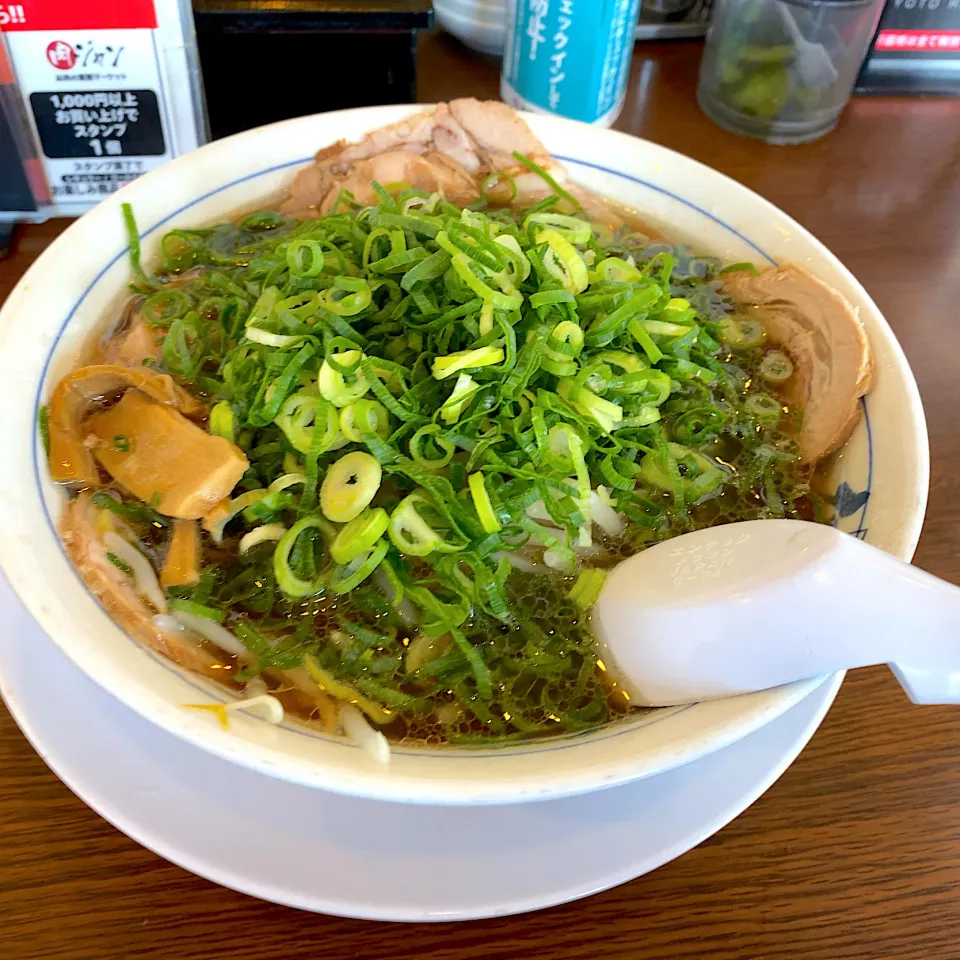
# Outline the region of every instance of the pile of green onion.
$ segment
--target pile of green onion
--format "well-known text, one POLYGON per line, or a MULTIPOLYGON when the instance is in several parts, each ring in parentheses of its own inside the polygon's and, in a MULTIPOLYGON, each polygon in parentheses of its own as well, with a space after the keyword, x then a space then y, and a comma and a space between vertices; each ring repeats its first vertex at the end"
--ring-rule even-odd
POLYGON ((207 536, 204 572, 197 587, 171 590, 173 606, 227 625, 256 658, 238 677, 304 664, 398 737, 443 741, 486 742, 596 726, 629 706, 597 657, 584 615, 602 588, 605 567, 650 543, 694 527, 749 516, 801 516, 813 502, 790 435, 797 422, 772 390, 791 373, 787 356, 765 350, 763 327, 741 317, 718 291, 720 264, 629 231, 592 225, 563 190, 521 213, 484 204, 463 211, 436 196, 393 184, 375 206, 360 208, 345 194, 329 216, 303 222, 265 211, 208 229, 172 231, 164 237, 157 276, 146 276, 133 249, 141 313, 164 340, 160 366, 212 405, 208 430, 240 445, 251 463, 226 513, 207 536))

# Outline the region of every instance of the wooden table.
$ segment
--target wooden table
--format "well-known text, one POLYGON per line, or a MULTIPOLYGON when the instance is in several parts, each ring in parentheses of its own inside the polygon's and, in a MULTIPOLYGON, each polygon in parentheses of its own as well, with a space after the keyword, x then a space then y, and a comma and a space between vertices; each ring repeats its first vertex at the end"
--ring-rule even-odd
MULTIPOLYGON (((957 960, 960 943, 960 709, 911 706, 885 669, 860 670, 846 685, 806 752, 765 796, 720 834, 655 873, 588 900, 523 917, 458 925, 402 927, 314 916, 259 902, 200 880, 137 846, 90 811, 50 773, 0 707, 0 956, 8 960, 302 960, 407 960, 574 960, 601 957, 611 960, 957 960)), ((928 525, 915 558, 919 566, 960 583, 960 500, 952 471, 960 469, 960 167, 960 100, 859 99, 851 105, 838 130, 814 145, 778 149, 739 139, 716 128, 699 113, 694 97, 699 45, 678 43, 637 47, 628 103, 617 126, 690 155, 737 179, 789 212, 840 256, 870 291, 898 334, 918 379, 928 417, 933 464, 928 525)), ((497 95, 497 64, 472 54, 444 35, 424 38, 421 100, 497 95)), ((22 229, 10 260, 0 263, 0 300, 65 223, 22 229)))

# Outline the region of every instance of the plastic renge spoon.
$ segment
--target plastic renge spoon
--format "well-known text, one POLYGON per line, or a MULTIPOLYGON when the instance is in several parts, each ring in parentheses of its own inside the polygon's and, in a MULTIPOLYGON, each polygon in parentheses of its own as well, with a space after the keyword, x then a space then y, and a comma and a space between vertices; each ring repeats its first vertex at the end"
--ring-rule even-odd
POLYGON ((679 704, 755 691, 847 668, 887 662, 911 699, 918 703, 960 703, 960 589, 830 526, 793 520, 755 520, 700 530, 660 543, 622 562, 609 574, 591 616, 603 655, 636 702, 649 705, 679 704))

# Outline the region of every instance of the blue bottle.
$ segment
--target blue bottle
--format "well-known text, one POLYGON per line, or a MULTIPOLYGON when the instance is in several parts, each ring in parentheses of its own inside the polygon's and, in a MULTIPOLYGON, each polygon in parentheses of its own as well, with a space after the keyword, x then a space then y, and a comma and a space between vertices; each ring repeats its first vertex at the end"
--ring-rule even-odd
POLYGON ((508 0, 506 13, 507 33, 502 67, 501 94, 503 100, 515 108, 553 114, 604 126, 611 126, 622 109, 633 47, 640 0, 508 0))

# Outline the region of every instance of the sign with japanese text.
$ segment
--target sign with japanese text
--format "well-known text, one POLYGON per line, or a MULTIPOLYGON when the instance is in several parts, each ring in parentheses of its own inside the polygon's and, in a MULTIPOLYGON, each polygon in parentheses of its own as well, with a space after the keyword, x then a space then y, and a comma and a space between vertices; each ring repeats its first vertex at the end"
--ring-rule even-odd
POLYGON ((54 202, 66 212, 79 212, 133 178, 198 145, 197 105, 191 93, 189 65, 184 54, 186 28, 192 42, 192 20, 185 25, 180 0, 22 0, 13 6, 0 2, 0 24, 21 96, 34 131, 54 202))

